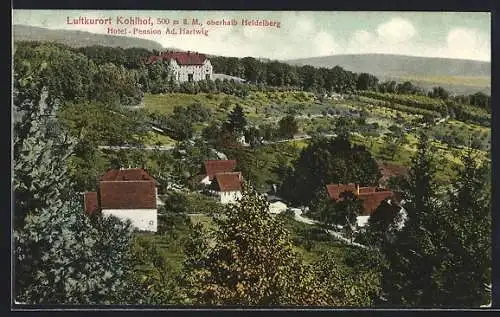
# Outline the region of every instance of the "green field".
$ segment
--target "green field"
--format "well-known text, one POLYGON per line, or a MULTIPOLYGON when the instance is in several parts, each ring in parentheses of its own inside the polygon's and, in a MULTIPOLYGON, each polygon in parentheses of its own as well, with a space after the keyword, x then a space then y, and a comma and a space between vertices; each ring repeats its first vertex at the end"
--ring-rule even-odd
POLYGON ((412 76, 410 77, 399 77, 400 80, 416 81, 420 82, 437 84, 456 85, 476 86, 487 87, 491 85, 491 78, 484 76, 428 76, 422 77, 424 76, 412 76))
POLYGON ((151 146, 158 145, 175 145, 176 141, 165 135, 156 132, 150 131, 149 131, 146 136, 146 137, 143 144, 151 146))
MULTIPOLYGON (((378 127, 374 132, 362 135, 353 135, 352 139, 354 143, 365 145, 378 161, 384 161, 403 166, 408 166, 416 148, 416 133, 406 134, 407 144, 399 146, 397 151, 389 157, 384 149, 385 145, 383 135, 389 132, 388 128, 393 125, 403 128, 421 118, 422 115, 385 107, 376 103, 371 104, 372 99, 367 97, 360 97, 359 101, 353 99, 337 101, 327 100, 321 103, 314 101, 314 97, 311 93, 293 92, 258 92, 252 91, 244 98, 221 93, 217 94, 188 94, 176 93, 160 95, 145 95, 146 110, 167 114, 172 111, 175 106, 185 106, 197 102, 213 111, 214 117, 222 120, 226 118, 229 111, 237 104, 242 105, 250 123, 259 124, 266 121, 275 122, 293 108, 303 116, 298 119, 299 125, 299 133, 332 133, 337 117, 323 116, 329 110, 345 112, 353 109, 366 111, 366 124, 377 123, 378 127)), ((490 128, 478 125, 454 120, 450 120, 439 125, 434 126, 429 129, 431 136, 442 137, 449 135, 477 136, 482 143, 482 151, 476 151, 480 157, 489 159, 488 151, 491 135, 490 128)), ((436 139, 433 142, 438 163, 438 178, 445 184, 455 173, 465 149, 458 145, 450 146, 436 139)), ((258 165, 262 175, 258 175, 259 183, 274 182, 278 181, 271 171, 276 164, 273 153, 276 149, 268 147, 254 152, 255 157, 263 163, 258 165)), ((162 135, 151 134, 148 144, 173 144, 173 140, 162 135)), ((415 98, 419 102, 430 102, 434 100, 424 96, 416 96, 396 95, 403 100, 415 98)), ((287 143, 292 144, 299 150, 308 144, 309 140, 295 140, 287 143)), ((204 125, 195 126, 195 132, 200 132, 204 125)))
POLYGON ((175 106, 187 106, 194 103, 199 103, 215 111, 219 110, 224 112, 230 110, 238 103, 242 106, 249 116, 255 116, 261 112, 262 117, 266 107, 274 105, 308 105, 313 103, 313 96, 311 93, 299 92, 250 92, 248 96, 244 98, 222 93, 216 94, 206 93, 190 94, 180 93, 158 94, 146 94, 144 97, 145 108, 149 111, 165 114, 171 113, 175 106))

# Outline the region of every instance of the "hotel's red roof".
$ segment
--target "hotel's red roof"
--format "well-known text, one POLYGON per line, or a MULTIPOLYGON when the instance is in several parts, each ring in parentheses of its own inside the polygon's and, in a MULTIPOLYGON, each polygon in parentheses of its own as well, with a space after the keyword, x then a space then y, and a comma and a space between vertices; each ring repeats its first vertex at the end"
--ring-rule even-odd
POLYGON ((197 52, 191 52, 168 52, 164 53, 159 56, 151 56, 148 62, 153 62, 157 60, 161 60, 168 61, 173 59, 180 65, 203 65, 206 59, 207 59, 205 55, 197 52))

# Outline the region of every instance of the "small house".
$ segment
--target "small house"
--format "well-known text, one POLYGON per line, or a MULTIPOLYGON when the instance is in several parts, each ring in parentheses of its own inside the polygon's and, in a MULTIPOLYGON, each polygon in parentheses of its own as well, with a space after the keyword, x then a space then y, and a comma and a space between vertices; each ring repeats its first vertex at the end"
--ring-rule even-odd
POLYGON ((112 215, 123 220, 128 219, 137 230, 156 232, 158 223, 157 218, 157 205, 158 197, 157 188, 158 184, 154 178, 144 170, 139 168, 131 169, 110 169, 100 178, 98 191, 85 193, 84 205, 86 214, 100 212, 103 216, 112 215))
POLYGON ((363 203, 363 213, 359 216, 368 216, 372 214, 382 201, 394 198, 394 194, 393 191, 388 190, 375 187, 361 187, 357 184, 349 183, 351 184, 330 184, 326 186, 327 191, 330 198, 337 200, 341 199, 340 195, 344 192, 349 191, 358 197, 363 203))
POLYGON ((225 204, 232 203, 236 203, 242 196, 241 188, 243 178, 241 172, 224 172, 215 174, 214 178, 211 185, 211 191, 218 199, 220 203, 225 204))
POLYGON ((225 173, 232 172, 236 169, 237 161, 235 160, 208 160, 204 162, 204 173, 201 178, 201 183, 205 185, 210 185, 212 181, 217 173, 225 173))

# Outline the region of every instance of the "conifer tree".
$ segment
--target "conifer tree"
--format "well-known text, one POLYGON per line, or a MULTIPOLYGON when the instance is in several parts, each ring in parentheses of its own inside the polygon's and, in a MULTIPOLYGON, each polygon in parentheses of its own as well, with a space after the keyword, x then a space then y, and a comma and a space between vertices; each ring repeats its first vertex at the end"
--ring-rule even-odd
POLYGON ((412 163, 404 205, 408 218, 402 231, 397 233, 394 240, 387 244, 383 249, 388 265, 384 271, 383 282, 384 294, 390 306, 398 305, 428 307, 444 306, 451 307, 477 307, 489 301, 487 287, 491 280, 490 193, 486 174, 487 168, 483 165, 478 165, 470 154, 463 158, 464 166, 455 182, 447 194, 440 191, 435 184, 434 165, 428 140, 424 137, 420 140, 417 153, 412 163))
POLYGON ((483 304, 490 302, 489 293, 486 286, 491 284, 491 269, 492 265, 491 250, 491 197, 490 193, 488 169, 487 163, 478 161, 470 150, 462 159, 463 167, 460 171, 455 184, 449 194, 450 199, 447 203, 443 230, 447 232, 443 239, 442 252, 445 256, 441 265, 435 276, 439 292, 435 300, 444 305, 466 307, 478 307, 483 304))
POLYGON ((413 159, 409 172, 408 187, 405 192, 405 202, 404 207, 408 216, 404 229, 396 235, 395 241, 384 246, 384 253, 388 261, 388 267, 384 270, 383 285, 384 295, 390 305, 430 305, 434 304, 433 291, 433 282, 432 277, 435 263, 437 259, 438 247, 436 239, 442 231, 438 222, 438 203, 436 199, 435 170, 431 145, 426 135, 420 135, 417 152, 413 159))
POLYGON ((129 303, 133 299, 139 301, 141 292, 129 281, 132 268, 128 253, 131 232, 130 223, 124 223, 114 217, 104 218, 99 217, 89 218, 84 215, 82 201, 74 191, 68 176, 67 158, 71 155, 74 141, 68 138, 55 118, 56 110, 56 99, 48 97, 47 91, 38 80, 40 74, 34 68, 29 77, 15 77, 15 86, 14 110, 21 114, 14 130, 14 180, 15 208, 14 213, 16 218, 14 254, 15 258, 15 301, 30 304, 98 304, 129 303))
POLYGON ((229 115, 229 127, 233 133, 242 134, 247 124, 247 120, 244 112, 242 107, 238 104, 234 108, 229 115))

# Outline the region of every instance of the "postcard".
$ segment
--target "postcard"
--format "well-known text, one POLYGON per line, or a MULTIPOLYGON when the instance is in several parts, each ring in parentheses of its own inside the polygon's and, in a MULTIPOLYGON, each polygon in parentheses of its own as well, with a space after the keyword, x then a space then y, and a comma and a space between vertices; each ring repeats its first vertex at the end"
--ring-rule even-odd
POLYGON ((12 307, 130 307, 166 309, 271 308, 275 309, 446 308, 478 309, 491 306, 491 32, 490 12, 302 11, 13 10, 12 57, 13 192, 12 307))

